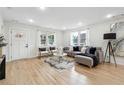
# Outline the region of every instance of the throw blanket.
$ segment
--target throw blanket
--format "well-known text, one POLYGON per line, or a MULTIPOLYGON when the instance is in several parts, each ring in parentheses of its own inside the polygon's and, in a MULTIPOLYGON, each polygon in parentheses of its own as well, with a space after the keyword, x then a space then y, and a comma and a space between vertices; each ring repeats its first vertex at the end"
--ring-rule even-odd
POLYGON ((93 67, 97 66, 99 62, 98 61, 97 57, 95 55, 91 54, 78 54, 80 55, 89 57, 93 59, 93 67))

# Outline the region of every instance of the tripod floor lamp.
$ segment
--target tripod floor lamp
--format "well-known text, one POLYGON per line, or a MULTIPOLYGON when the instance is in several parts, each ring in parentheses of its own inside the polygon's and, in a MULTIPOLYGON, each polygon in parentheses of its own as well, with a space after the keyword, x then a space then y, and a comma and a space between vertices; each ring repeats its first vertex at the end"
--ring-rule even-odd
POLYGON ((116 33, 105 33, 103 37, 104 40, 108 40, 108 43, 106 49, 105 55, 105 59, 106 61, 107 52, 109 53, 108 57, 109 55, 109 64, 111 61, 111 55, 112 55, 114 60, 115 66, 117 66, 115 57, 112 46, 111 41, 111 40, 116 39, 116 33))

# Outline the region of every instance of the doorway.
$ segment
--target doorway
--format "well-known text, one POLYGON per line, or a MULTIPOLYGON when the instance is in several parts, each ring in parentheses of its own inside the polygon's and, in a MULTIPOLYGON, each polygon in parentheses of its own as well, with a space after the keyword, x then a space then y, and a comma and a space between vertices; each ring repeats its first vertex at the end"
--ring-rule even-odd
POLYGON ((12 33, 10 34, 11 40, 10 52, 11 58, 9 59, 14 60, 27 58, 30 58, 36 56, 37 51, 36 48, 36 35, 35 37, 36 33, 35 31, 23 30, 19 30, 15 29, 17 30, 13 30, 9 33, 12 33))

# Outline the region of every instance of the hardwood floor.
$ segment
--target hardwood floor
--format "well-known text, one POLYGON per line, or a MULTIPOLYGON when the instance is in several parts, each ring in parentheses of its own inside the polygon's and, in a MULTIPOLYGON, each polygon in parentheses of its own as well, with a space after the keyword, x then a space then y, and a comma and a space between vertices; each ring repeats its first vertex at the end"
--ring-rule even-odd
POLYGON ((105 63, 107 64, 101 64, 96 67, 91 69, 81 65, 77 64, 71 69, 61 70, 61 71, 56 69, 52 67, 48 64, 43 62, 44 58, 40 60, 40 59, 35 58, 35 59, 22 60, 8 63, 7 62, 6 79, 0 81, 1 86, 3 84, 23 84, 68 84, 66 85, 75 84, 77 85, 82 84, 124 84, 124 65, 118 65, 117 69, 114 65, 115 64, 111 64, 105 63))

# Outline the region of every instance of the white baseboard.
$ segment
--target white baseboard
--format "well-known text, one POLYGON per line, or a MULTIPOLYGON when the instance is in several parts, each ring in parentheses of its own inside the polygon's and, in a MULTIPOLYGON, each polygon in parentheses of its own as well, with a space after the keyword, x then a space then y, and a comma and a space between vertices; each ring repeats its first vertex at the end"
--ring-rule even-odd
POLYGON ((31 59, 38 58, 38 56, 34 56, 34 57, 25 58, 13 60, 8 60, 6 61, 7 63, 10 62, 22 60, 26 60, 31 59))

